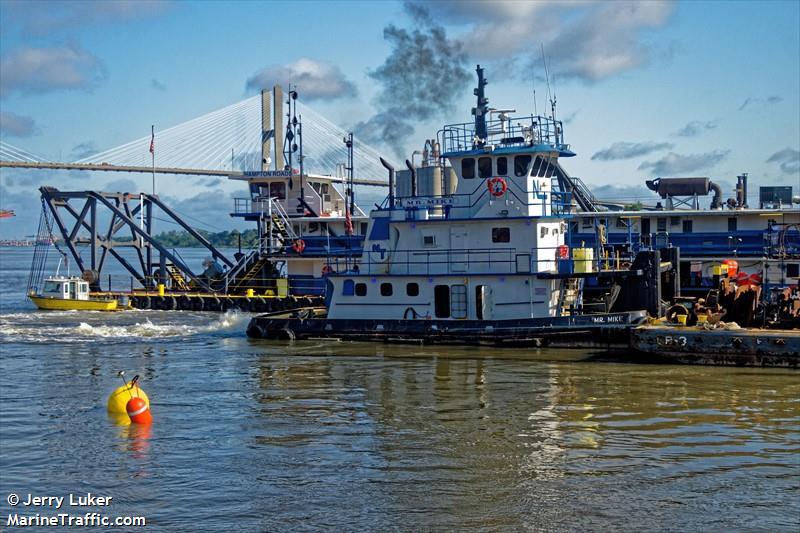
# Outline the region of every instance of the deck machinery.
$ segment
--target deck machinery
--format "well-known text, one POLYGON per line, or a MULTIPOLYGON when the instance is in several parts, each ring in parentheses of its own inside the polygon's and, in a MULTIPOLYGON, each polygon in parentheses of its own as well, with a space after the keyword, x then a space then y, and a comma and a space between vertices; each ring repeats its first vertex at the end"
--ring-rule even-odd
POLYGON ((349 266, 360 255, 368 218, 355 202, 352 134, 343 140, 349 155, 332 176, 306 173, 303 164, 302 123, 296 113, 297 90, 289 90, 285 102, 288 109, 285 131, 281 109, 285 96, 279 85, 271 91, 262 91, 262 153, 260 170, 231 174, 230 179, 246 182, 249 196, 235 199, 231 215, 256 224, 258 241, 253 248, 227 255, 155 195, 143 193, 84 191, 61 191, 52 187, 41 187, 42 219, 38 249, 35 254, 29 290, 36 290, 44 277, 44 256, 52 244, 77 267, 95 295, 128 297, 133 307, 146 309, 223 311, 233 308, 249 311, 273 311, 313 305, 321 303, 331 258, 349 266), (176 225, 193 239, 195 245, 207 251, 202 269, 193 268, 174 248, 165 245, 154 232, 155 220, 176 225), (113 291, 103 272, 111 256, 130 274, 130 286, 124 291, 113 291))

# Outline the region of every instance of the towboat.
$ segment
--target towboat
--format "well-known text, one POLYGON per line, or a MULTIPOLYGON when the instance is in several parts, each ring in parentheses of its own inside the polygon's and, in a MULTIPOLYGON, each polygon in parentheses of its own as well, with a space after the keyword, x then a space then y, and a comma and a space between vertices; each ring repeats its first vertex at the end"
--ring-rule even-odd
POLYGON ((37 292, 31 291, 28 296, 40 310, 70 310, 93 311, 117 311, 119 307, 117 299, 94 298, 90 295, 88 282, 79 277, 73 276, 66 277, 60 276, 53 276, 45 278, 41 291, 37 292))
POLYGON ((336 338, 360 340, 574 346, 628 346, 629 328, 644 321, 647 313, 658 314, 661 301, 670 299, 669 288, 676 289, 678 250, 642 250, 634 257, 601 257, 588 247, 568 247, 570 222, 577 212, 573 191, 575 182, 560 165, 559 159, 576 155, 564 141, 563 123, 556 120, 554 104, 551 115, 512 117, 513 110, 489 109, 482 68, 478 67, 477 105, 472 111, 474 122, 448 125, 438 132, 436 140, 427 141, 420 169, 407 160, 408 171, 396 172, 389 163, 382 161, 389 173, 389 194, 383 203, 371 211, 360 258, 356 261, 327 260, 325 306, 286 314, 266 314, 253 317, 246 332, 250 337, 272 339, 336 338), (608 290, 591 301, 583 299, 583 281, 589 277, 603 279, 608 290))

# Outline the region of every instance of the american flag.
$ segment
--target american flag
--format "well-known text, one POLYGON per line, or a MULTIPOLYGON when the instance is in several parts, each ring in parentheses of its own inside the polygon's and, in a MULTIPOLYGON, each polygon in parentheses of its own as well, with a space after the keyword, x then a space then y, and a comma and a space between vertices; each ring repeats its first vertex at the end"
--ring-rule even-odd
POLYGON ((154 155, 154 126, 151 126, 151 141, 149 149, 149 152, 154 155))

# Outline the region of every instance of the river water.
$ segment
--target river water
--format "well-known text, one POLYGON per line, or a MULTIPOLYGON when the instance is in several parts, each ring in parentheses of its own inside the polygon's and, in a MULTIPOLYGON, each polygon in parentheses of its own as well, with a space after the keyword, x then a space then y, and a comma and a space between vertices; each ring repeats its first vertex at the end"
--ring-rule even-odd
POLYGON ((110 506, 87 509, 111 516, 145 516, 149 529, 170 531, 379 530, 612 530, 797 531, 800 526, 800 375, 795 371, 646 364, 587 352, 315 342, 281 343, 246 339, 247 314, 137 311, 120 313, 36 312, 23 295, 32 250, 5 248, 0 253, 0 528, 5 530, 8 513, 52 515, 62 511, 8 505, 7 494, 53 496, 90 493, 114 497, 110 506), (142 386, 151 398, 154 423, 149 430, 116 425, 105 413, 106 398, 120 383, 117 371, 141 375, 142 386))

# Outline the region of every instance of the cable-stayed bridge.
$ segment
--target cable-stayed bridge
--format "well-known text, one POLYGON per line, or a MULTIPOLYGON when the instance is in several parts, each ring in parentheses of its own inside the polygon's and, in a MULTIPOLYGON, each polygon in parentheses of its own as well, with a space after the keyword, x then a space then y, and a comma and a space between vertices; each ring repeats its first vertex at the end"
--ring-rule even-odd
MULTIPOLYGON (((269 92, 265 92, 169 128, 156 131, 154 137, 154 158, 150 151, 151 139, 149 135, 75 161, 64 162, 52 161, 0 140, 0 167, 177 174, 228 177, 242 176, 246 172, 268 170, 270 163, 264 161, 269 157, 282 164, 283 138, 283 118, 280 91, 275 97, 269 92)), ((304 170, 308 173, 337 176, 347 159, 347 148, 343 142, 347 132, 306 105, 296 101, 296 113, 302 119, 303 138, 304 170)), ((380 152, 357 139, 354 145, 354 184, 386 186, 388 182, 386 171, 379 162, 380 152)), ((297 166, 297 151, 294 156, 297 166)))

